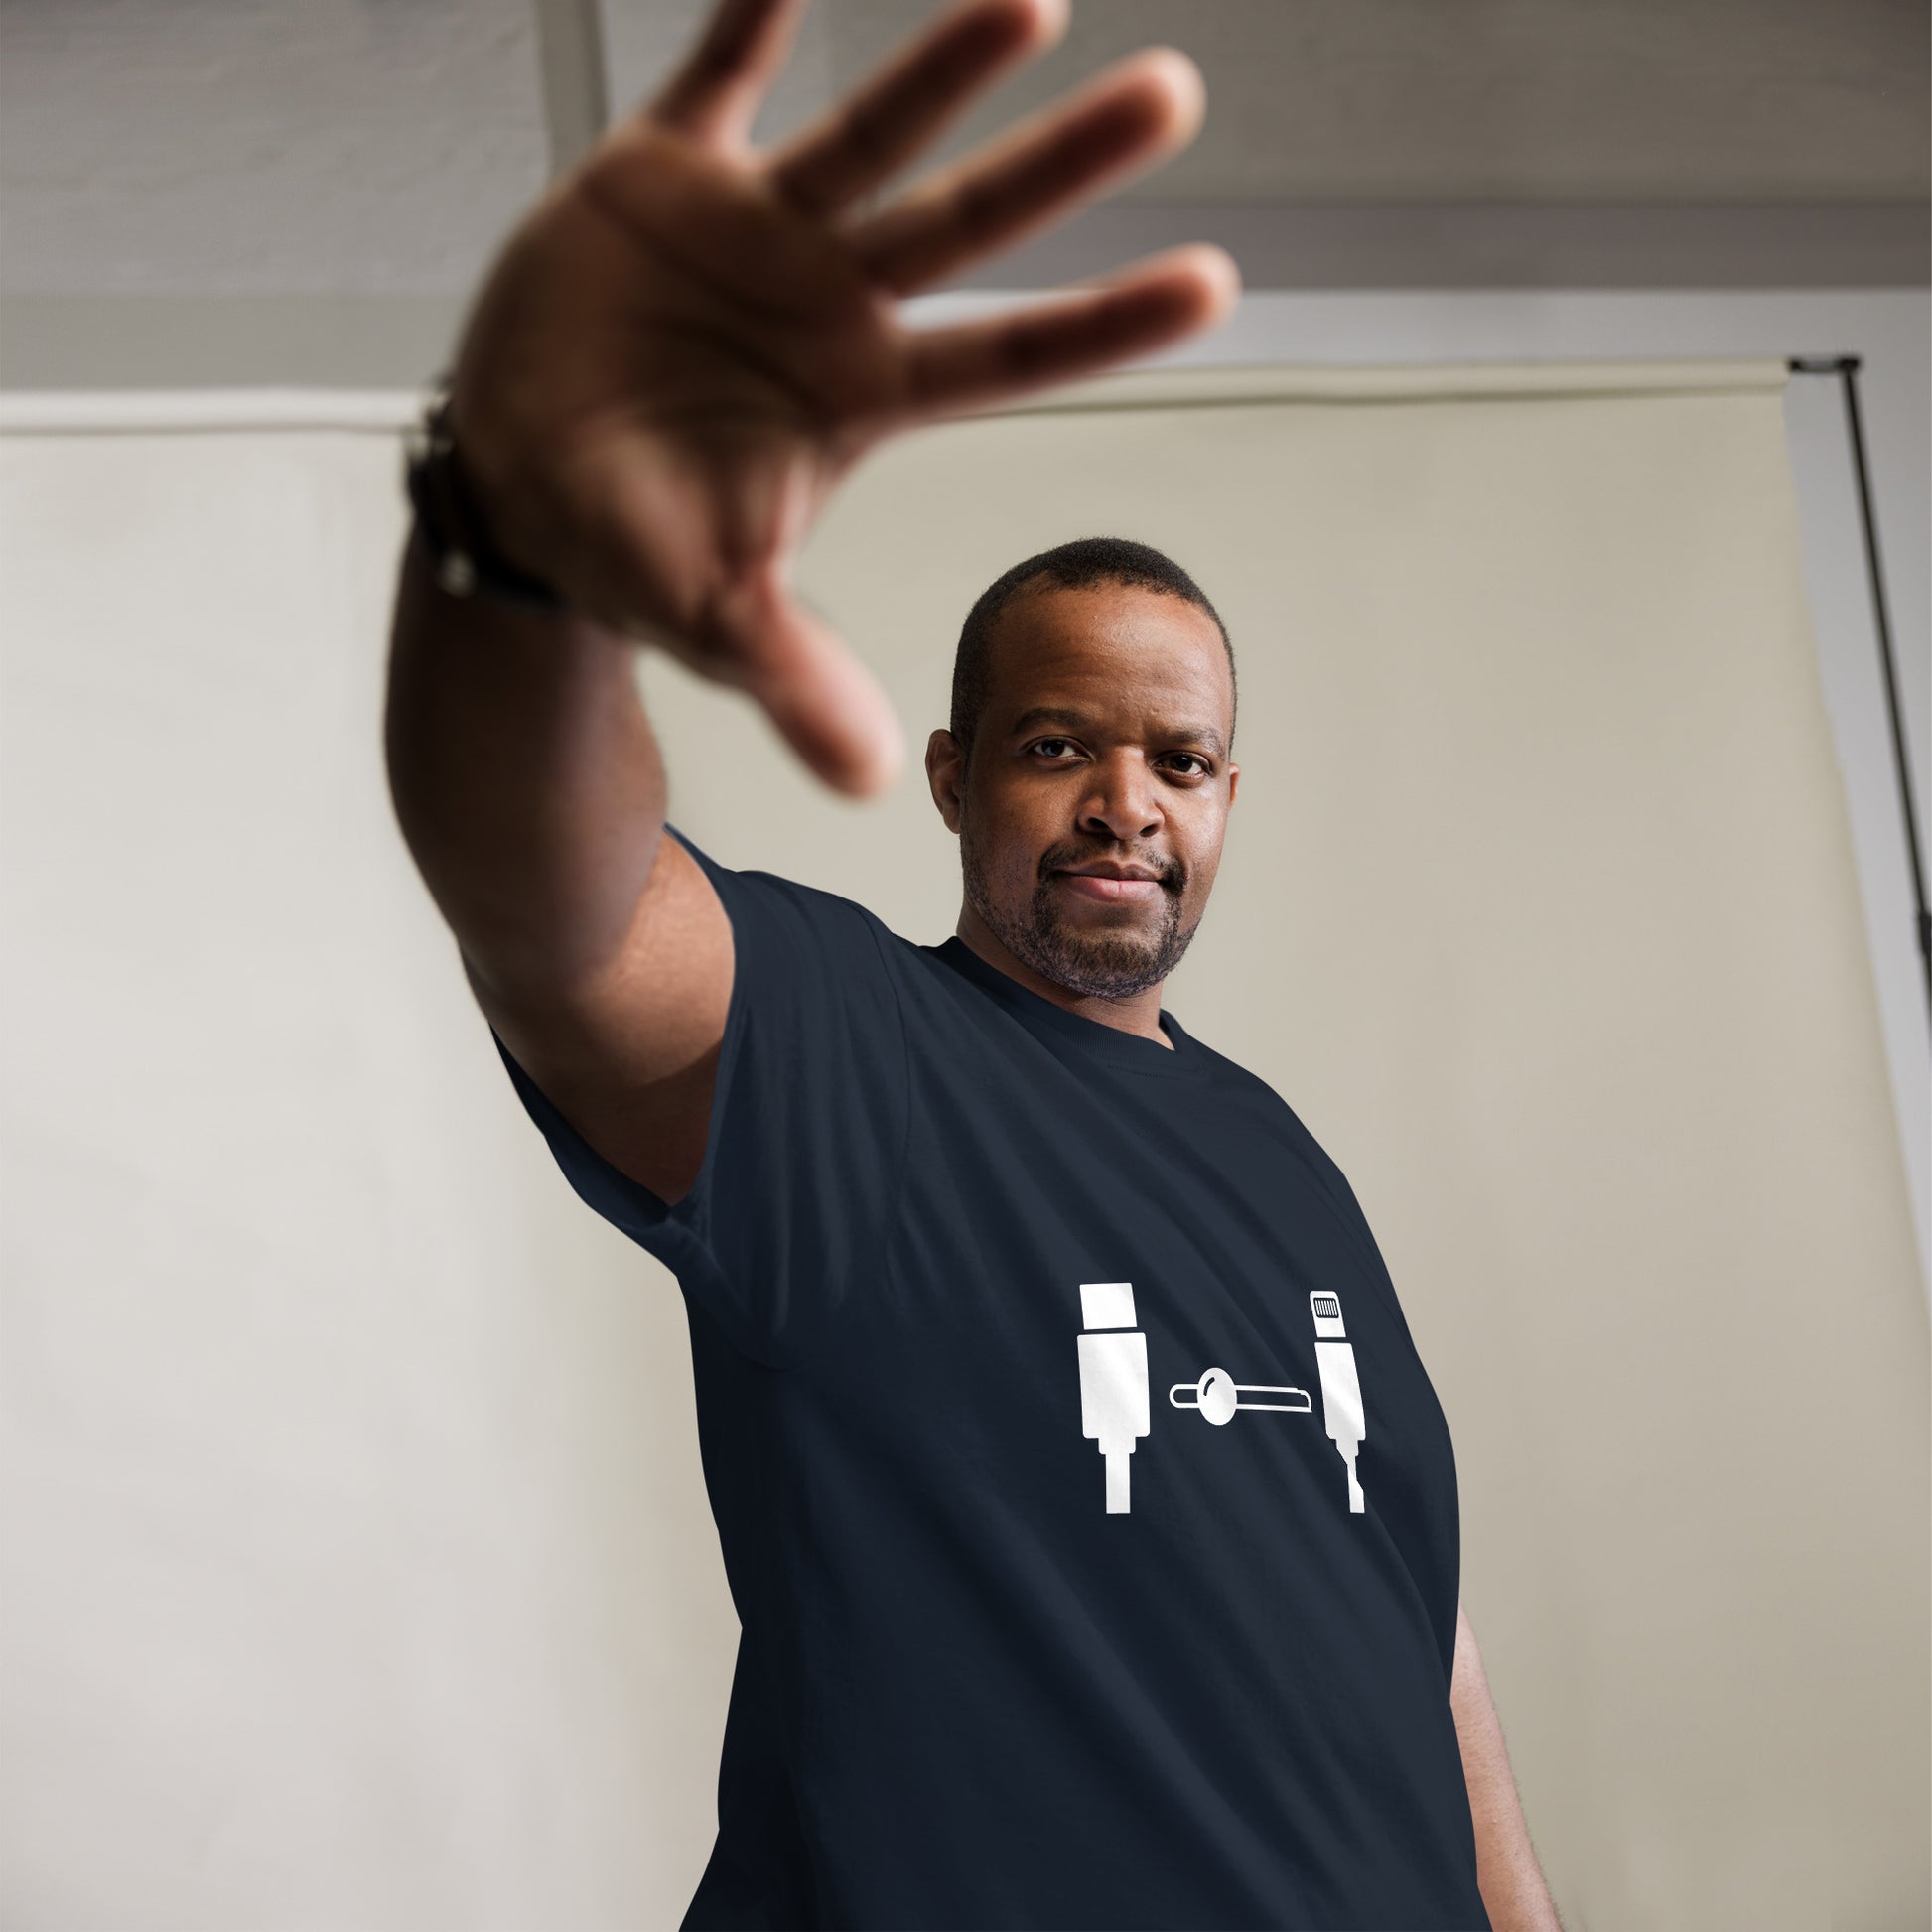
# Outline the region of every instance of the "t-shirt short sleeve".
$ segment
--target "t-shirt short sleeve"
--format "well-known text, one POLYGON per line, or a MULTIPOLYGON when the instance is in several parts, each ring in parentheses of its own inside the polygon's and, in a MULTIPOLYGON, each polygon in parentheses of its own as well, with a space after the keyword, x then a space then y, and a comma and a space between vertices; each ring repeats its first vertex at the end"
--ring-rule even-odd
POLYGON ((852 900, 764 872, 727 869, 667 825, 705 872, 731 919, 735 973, 715 1079, 707 1143, 696 1184, 672 1205, 614 1166, 586 1142, 490 1031, 516 1092, 573 1188, 592 1208, 665 1263, 682 1288, 740 1349, 771 1367, 787 1367, 808 1351, 818 1329, 879 1268, 903 1170, 909 1100, 906 1041, 888 949, 897 943, 877 917, 852 900))

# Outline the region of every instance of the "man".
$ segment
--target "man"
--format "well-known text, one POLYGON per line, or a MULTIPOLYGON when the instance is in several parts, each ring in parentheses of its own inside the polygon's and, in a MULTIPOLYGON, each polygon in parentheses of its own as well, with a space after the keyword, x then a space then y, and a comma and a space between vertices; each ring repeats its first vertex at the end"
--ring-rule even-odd
POLYGON ((1349 1185, 1285 1104, 1159 1005, 1207 903, 1236 787, 1234 655, 1208 597, 1158 550, 1103 537, 1026 559, 981 598, 961 634, 950 720, 925 753, 933 801, 960 843, 965 902, 953 937, 915 946, 849 899, 718 862, 666 822, 664 773, 631 674, 639 639, 753 695, 816 773, 855 795, 885 784, 899 757, 896 718, 875 682, 786 588, 795 548, 838 478, 887 433, 1143 355, 1217 320, 1237 291, 1219 251, 1187 248, 1014 315, 913 334, 895 305, 1176 148, 1199 121, 1199 78, 1179 55, 1153 49, 891 203, 875 195, 984 85, 1061 31, 1061 0, 964 0, 822 122, 760 154, 746 133, 795 24, 799 0, 727 0, 682 70, 546 195, 509 239, 470 316, 399 588, 387 732, 397 812, 517 1090, 580 1195, 674 1269, 690 1314, 704 1468, 743 1632, 719 1779, 719 1833, 686 1926, 1553 1927, 1471 1634, 1459 1611, 1456 1490, 1449 1435, 1349 1185))

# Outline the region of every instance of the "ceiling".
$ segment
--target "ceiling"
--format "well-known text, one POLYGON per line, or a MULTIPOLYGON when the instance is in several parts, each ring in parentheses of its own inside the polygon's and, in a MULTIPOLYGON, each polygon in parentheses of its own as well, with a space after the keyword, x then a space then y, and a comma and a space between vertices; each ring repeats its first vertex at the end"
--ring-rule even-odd
MULTIPOLYGON (((1927 277, 1929 7, 1907 0, 1076 0, 1067 40, 1000 89, 932 158, 938 160, 1137 46, 1163 41, 1186 49, 1207 76, 1209 117, 1192 148, 1037 246, 981 271, 981 284, 1036 286, 1114 259, 1125 222, 1141 247, 1201 233, 1234 246, 1250 286, 1591 285, 1819 285, 1923 282, 1927 277)), ((0 0, 1 380, 18 385, 94 331, 158 329, 214 304, 268 328, 383 328, 411 304, 442 314, 472 286, 497 236, 606 110, 643 97, 709 9, 693 0, 0 0)), ((784 130, 836 97, 933 10, 924 0, 813 0, 759 130, 784 130)))
MULTIPOLYGON (((1172 42, 1195 59, 1206 78, 1210 112, 1195 144, 1127 197, 1173 203, 1924 201, 1928 186, 1928 8, 1902 0, 1075 0, 1066 40, 1001 88, 946 147, 950 152, 1144 44, 1172 42)), ((777 127, 847 90, 934 10, 923 0, 817 0, 801 30, 792 85, 762 122, 777 127)), ((645 92, 704 10, 690 4, 607 7, 605 20, 615 100, 626 104, 645 92)))

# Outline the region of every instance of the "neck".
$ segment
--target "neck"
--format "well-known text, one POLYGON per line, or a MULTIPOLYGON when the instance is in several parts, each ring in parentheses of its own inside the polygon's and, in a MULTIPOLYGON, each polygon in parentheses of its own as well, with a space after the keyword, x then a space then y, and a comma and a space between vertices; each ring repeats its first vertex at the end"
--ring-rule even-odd
POLYGON ((969 903, 962 905, 955 935, 976 955, 1034 993, 1074 1014, 1153 1040, 1173 1051, 1173 1042, 1159 1025, 1163 980, 1133 994, 1117 998, 1083 993, 1040 974, 1002 943, 969 903))

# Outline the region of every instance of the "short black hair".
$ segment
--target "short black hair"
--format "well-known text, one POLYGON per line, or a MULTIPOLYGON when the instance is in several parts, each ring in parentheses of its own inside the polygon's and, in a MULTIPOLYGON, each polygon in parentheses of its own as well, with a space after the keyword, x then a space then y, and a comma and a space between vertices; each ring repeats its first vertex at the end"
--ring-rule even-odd
MULTIPOLYGON (((1069 540, 1010 567, 979 596, 966 617, 955 653, 949 730, 967 757, 991 690, 991 647, 999 616, 1018 593, 1040 577, 1056 588, 1079 589, 1098 583, 1113 583, 1171 594, 1200 609, 1213 620, 1226 651, 1232 694, 1235 674, 1234 655, 1226 627, 1207 596, 1181 567, 1154 547, 1126 538, 1103 536, 1069 540)), ((1233 742, 1233 706, 1231 697, 1229 751, 1233 742)))

